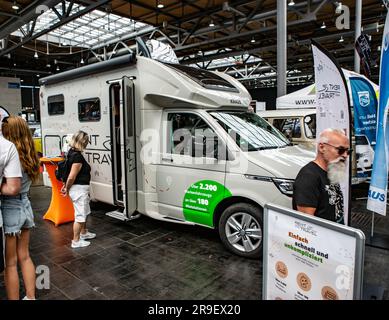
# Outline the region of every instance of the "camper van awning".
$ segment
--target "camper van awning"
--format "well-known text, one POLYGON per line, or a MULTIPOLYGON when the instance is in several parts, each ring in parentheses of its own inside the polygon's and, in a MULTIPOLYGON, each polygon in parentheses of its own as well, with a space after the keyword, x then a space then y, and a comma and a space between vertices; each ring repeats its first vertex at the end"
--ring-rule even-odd
POLYGON ((131 54, 115 58, 110 60, 97 63, 78 68, 57 74, 40 79, 39 82, 40 85, 48 85, 70 80, 84 76, 86 76, 118 68, 124 65, 128 65, 132 64, 136 62, 136 54, 131 54))

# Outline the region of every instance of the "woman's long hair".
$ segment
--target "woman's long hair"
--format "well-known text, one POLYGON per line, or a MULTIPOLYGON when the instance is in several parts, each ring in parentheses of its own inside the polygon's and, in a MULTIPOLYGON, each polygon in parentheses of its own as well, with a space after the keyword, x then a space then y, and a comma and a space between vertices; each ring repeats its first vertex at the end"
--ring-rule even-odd
POLYGON ((18 116, 11 116, 4 119, 2 126, 2 131, 4 138, 10 141, 15 145, 18 152, 21 165, 24 171, 32 181, 36 181, 39 176, 40 172, 40 165, 38 157, 35 148, 31 132, 28 126, 26 121, 22 118, 18 116))

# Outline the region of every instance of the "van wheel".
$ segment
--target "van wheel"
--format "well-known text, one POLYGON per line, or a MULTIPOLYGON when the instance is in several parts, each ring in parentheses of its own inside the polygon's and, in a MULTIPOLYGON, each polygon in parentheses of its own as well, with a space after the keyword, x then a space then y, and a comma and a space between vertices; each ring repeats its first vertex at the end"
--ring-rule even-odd
POLYGON ((263 229, 262 212, 257 206, 245 203, 237 203, 224 210, 219 221, 219 234, 222 242, 231 252, 240 256, 253 259, 262 257, 263 229))

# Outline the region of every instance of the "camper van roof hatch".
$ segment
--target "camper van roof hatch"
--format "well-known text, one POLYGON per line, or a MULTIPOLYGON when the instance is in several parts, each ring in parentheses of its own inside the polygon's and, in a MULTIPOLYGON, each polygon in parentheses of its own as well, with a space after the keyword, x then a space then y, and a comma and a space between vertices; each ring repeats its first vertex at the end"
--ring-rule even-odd
POLYGON ((212 72, 183 65, 166 63, 165 65, 169 66, 174 69, 185 75, 205 88, 209 89, 225 91, 239 92, 239 90, 232 84, 223 78, 212 72))

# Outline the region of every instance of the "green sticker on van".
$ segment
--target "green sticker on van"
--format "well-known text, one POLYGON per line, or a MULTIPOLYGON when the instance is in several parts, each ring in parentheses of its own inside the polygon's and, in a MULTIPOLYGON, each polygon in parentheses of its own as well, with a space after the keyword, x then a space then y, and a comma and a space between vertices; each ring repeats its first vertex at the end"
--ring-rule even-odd
POLYGON ((221 184, 215 181, 209 180, 201 180, 191 185, 185 193, 183 204, 183 211, 185 219, 188 221, 212 227, 213 225, 213 217, 214 211, 219 202, 226 198, 231 196, 231 192, 221 184))

